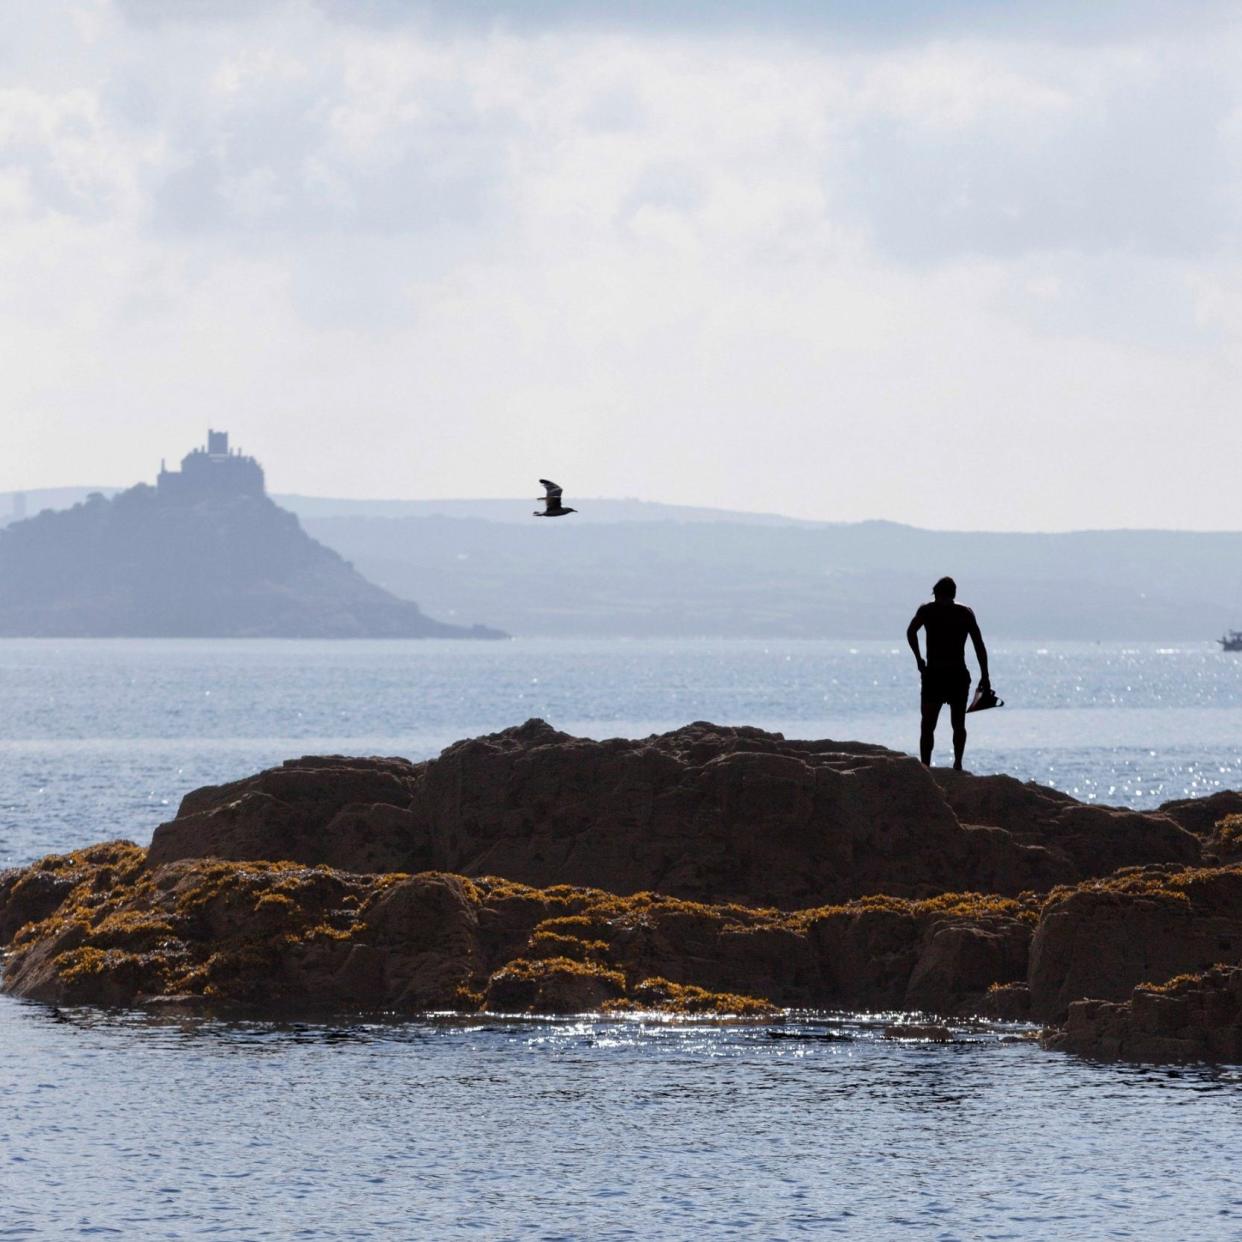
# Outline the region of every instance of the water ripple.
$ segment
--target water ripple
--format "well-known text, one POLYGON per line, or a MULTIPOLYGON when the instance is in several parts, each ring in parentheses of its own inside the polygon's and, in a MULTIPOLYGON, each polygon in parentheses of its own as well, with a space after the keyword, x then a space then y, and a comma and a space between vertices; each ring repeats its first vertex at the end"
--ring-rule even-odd
POLYGON ((1224 1237, 1241 1228, 1242 1180, 1232 1156, 1242 1085, 1237 1074, 1213 1069, 1100 1065, 1046 1053, 1002 1027, 961 1028, 957 1043, 896 1044, 880 1035, 888 1016, 799 1015, 784 1033, 847 1037, 771 1039, 764 1027, 640 1021, 369 1021, 342 1025, 231 1023, 70 1010, 55 1022, 44 1007, 0 1000, 0 1044, 24 1051, 0 1066, 0 1150, 5 1153, 6 1238, 116 1232, 123 1236, 548 1238, 809 1237, 1224 1237))

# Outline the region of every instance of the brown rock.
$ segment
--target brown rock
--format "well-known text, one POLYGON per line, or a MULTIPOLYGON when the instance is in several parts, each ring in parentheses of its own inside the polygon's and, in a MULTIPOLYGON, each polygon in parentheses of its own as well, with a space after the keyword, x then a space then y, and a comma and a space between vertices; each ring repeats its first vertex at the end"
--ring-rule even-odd
POLYGON ((1010 894, 1050 888, 1132 863, 1198 861, 1199 842, 1168 818, 1082 805, 1050 790, 1006 779, 929 771, 907 756, 859 743, 790 740, 761 730, 699 723, 650 739, 594 741, 570 737, 537 720, 520 727, 458 743, 418 766, 400 761, 305 757, 239 782, 187 795, 176 819, 158 827, 151 848, 151 866, 186 857, 280 858, 363 871, 439 869, 469 875, 499 874, 538 887, 567 882, 625 893, 653 890, 704 901, 731 900, 793 908, 880 892, 914 898, 960 889, 1010 894))
POLYGON ((229 859, 288 860, 329 865, 362 872, 418 869, 423 863, 419 825, 407 812, 419 769, 402 759, 327 757, 301 758, 227 785, 197 789, 183 798, 176 818, 156 828, 149 853, 150 867, 185 858, 210 856, 229 859))
POLYGON ((883 1036, 887 1040, 944 1043, 953 1041, 953 1034, 950 1028, 942 1025, 920 1024, 902 1022, 889 1024, 884 1027, 883 1036))
POLYGON ((1165 803, 1158 809, 1185 829, 1205 841, 1211 836, 1217 824, 1227 816, 1242 814, 1242 792, 1229 790, 1217 792, 1201 798, 1178 800, 1165 803))
POLYGON ((1242 862, 1242 814, 1230 814, 1219 820, 1204 843, 1204 856, 1214 858, 1218 863, 1231 864, 1242 862))
POLYGON ((985 994, 979 1009, 979 1016, 999 1021, 1018 1022, 1030 1021, 1030 991, 1027 983, 1008 983, 991 986, 985 994))
POLYGON ((40 864, 24 870, 10 869, 0 874, 0 944, 6 944, 22 926, 41 921, 56 910, 74 886, 74 879, 64 872, 46 869, 40 864))
POLYGON ((405 1011, 458 1007, 457 992, 482 970, 478 949, 478 895, 472 884, 454 875, 426 874, 399 881, 370 904, 362 918, 366 939, 383 953, 383 995, 386 1001, 405 1011))
MULTIPOLYGON (((1201 843, 1170 816, 1200 824, 1192 808, 1151 815, 1083 805, 1054 791, 1008 779, 927 770, 908 757, 857 743, 791 741, 753 729, 697 724, 644 741, 575 739, 538 722, 458 744, 423 765, 392 759, 303 758, 229 785, 194 791, 145 853, 127 842, 94 847, 0 876, 0 936, 14 939, 3 986, 22 995, 116 1003, 179 995, 213 1004, 394 1009, 624 1007, 727 1005, 918 1009, 946 1015, 979 1013, 1057 1021, 1080 998, 1123 1001, 1135 985, 1242 958, 1242 869, 1193 868, 1201 843), (1158 864, 1089 878, 1134 858, 1158 864)), ((1234 839, 1229 816, 1214 824, 1208 843, 1234 839)))
POLYGON ((1242 962, 1242 868, 1176 870, 1149 867, 1053 894, 1044 909, 1031 945, 1029 979, 1033 1017, 1046 1022, 1062 1021, 1071 1002, 1084 998, 1120 1001, 1140 982, 1161 983, 1181 973, 1202 970, 1217 962, 1242 962))
POLYGON ((150 869, 135 846, 122 846, 64 860, 75 881, 57 909, 18 931, 5 967, 5 990, 50 1001, 122 1005, 171 998, 218 1007, 240 1005, 267 1011, 339 1008, 417 1012, 439 1009, 567 1012, 607 1007, 763 1015, 777 1005, 888 1007, 911 993, 911 973, 922 968, 915 991, 925 1008, 946 1012, 966 1008, 992 981, 990 970, 1012 973, 1019 950, 1009 942, 1030 915, 1015 901, 967 895, 917 902, 886 898, 792 913, 733 905, 706 905, 654 894, 621 895, 565 885, 541 890, 503 880, 446 875, 364 875, 286 862, 185 860, 150 869))
POLYGON ((1121 1003, 1086 999, 1070 1005, 1065 1025, 1044 1031, 1041 1041, 1045 1047, 1094 1057, 1146 1061, 1192 1060, 1242 1062, 1242 970, 1236 966, 1217 966, 1203 973, 1179 977, 1161 986, 1143 984, 1133 989, 1128 1000, 1121 1003))
POLYGON ((1121 867, 1161 862, 1198 863, 1200 856, 1199 843, 1167 814, 1138 812, 1082 803, 1057 790, 1003 775, 983 776, 937 768, 935 776, 953 810, 963 824, 991 826, 1004 829, 1017 843, 1042 846, 1055 857, 1069 859, 1074 879, 1106 875, 1121 867))
POLYGON ((494 973, 488 983, 484 1007, 491 1012, 533 1012, 555 1014, 598 1012, 609 1001, 622 997, 625 992, 625 978, 620 972, 584 964, 565 957, 513 963, 494 973))
POLYGON ((1029 925, 1017 919, 997 917, 975 924, 954 920, 934 923, 925 934, 923 946, 906 988, 903 1009, 945 1013, 944 1002, 947 997, 964 998, 957 1003, 972 1012, 980 1012, 991 987, 996 984, 1011 984, 1025 980, 1031 931, 1029 925))

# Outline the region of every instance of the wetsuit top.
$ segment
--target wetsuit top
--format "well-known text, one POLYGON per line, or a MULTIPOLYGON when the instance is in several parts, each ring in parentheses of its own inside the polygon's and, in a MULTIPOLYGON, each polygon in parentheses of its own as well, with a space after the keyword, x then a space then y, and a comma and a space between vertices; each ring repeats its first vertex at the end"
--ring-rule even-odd
POLYGON ((976 623, 973 610, 960 603, 932 601, 921 606, 915 614, 915 624, 921 624, 926 633, 927 665, 934 672, 957 672, 966 670, 965 643, 976 623))

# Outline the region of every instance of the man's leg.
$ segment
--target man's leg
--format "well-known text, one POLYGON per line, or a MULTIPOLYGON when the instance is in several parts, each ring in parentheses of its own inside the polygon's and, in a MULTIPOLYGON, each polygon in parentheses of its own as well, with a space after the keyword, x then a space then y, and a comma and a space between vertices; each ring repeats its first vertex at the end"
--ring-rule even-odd
POLYGON ((934 741, 934 734, 941 708, 940 700, 925 694, 921 701, 921 717, 920 756, 924 765, 930 767, 934 741))
POLYGON ((967 737, 965 718, 969 692, 969 680, 966 680, 959 694, 956 690, 950 704, 951 722, 953 731, 954 763, 955 770, 961 770, 963 766, 963 758, 967 737))

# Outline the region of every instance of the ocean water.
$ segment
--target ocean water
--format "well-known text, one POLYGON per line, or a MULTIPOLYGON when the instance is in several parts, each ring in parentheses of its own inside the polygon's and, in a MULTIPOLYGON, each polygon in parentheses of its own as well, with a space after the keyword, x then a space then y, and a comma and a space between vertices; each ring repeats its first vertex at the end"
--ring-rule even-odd
MULTIPOLYGON (((838 1019, 845 1041, 770 1039, 765 1028, 586 1021, 293 1025, 185 1022, 72 1012, 56 1020, 43 1006, 0 1003, 0 1092, 0 1237, 475 1239, 1117 1239, 1237 1238, 1242 1230, 1242 1178, 1235 1163, 1242 1081, 1234 1071, 1091 1065, 987 1032, 963 1032, 960 1044, 906 1045, 883 1040, 869 1019, 838 1019)), ((821 1032, 823 1022, 786 1028, 821 1032)))
MULTIPOLYGON (((428 1019, 421 1022, 235 1023, 49 1008, 0 996, 0 1237, 251 1238, 1240 1238, 1242 1179, 1233 1156, 1242 1133, 1242 1074, 1227 1068, 1099 1065, 1040 1050, 1013 1028, 961 1026, 953 1044, 900 1044, 881 1038, 883 1017, 790 1014, 784 1030, 821 1038, 771 1039, 768 1028, 699 1022, 428 1019)), ((116 835, 144 842, 189 788, 241 775, 295 754, 326 752, 432 755, 450 741, 541 716, 570 733, 639 736, 699 719, 755 724, 801 737, 857 738, 909 749, 917 742, 916 682, 909 653, 895 643, 775 642, 254 643, 0 640, 0 867, 116 835)), ((1090 800, 1136 806, 1242 785, 1242 661, 1208 647, 995 644, 992 677, 1007 707, 972 718, 968 766, 1041 780, 1090 800)))
MULTIPOLYGON (((565 731, 588 736, 642 736, 697 720, 758 725, 793 737, 865 740, 917 751, 917 679, 909 650, 893 643, 710 641, 323 642, 126 640, 0 640, 0 867, 116 835, 146 843, 155 825, 174 814, 181 795, 192 788, 233 778, 307 752, 433 756, 449 742, 541 717, 565 731)), ((1006 772, 1068 790, 1084 800, 1139 807, 1242 785, 1242 659, 1207 644, 1180 647, 997 643, 990 649, 993 679, 1006 707, 971 717, 966 765, 979 772, 1006 772)), ((936 762, 951 759, 947 712, 940 724, 936 762)))

